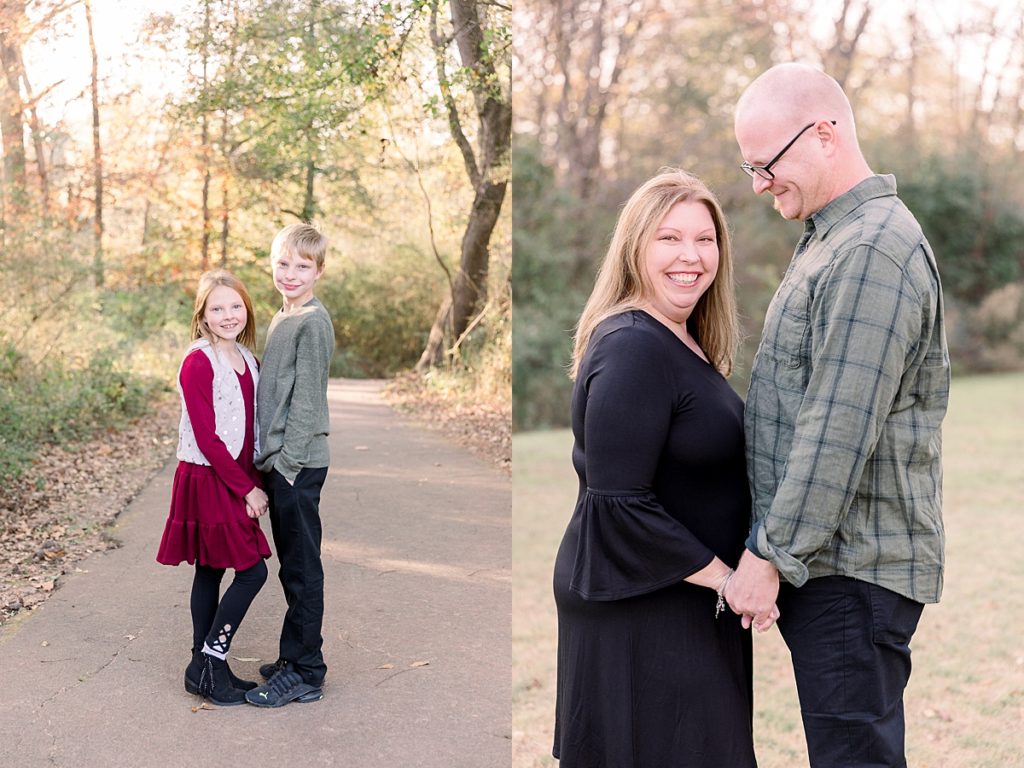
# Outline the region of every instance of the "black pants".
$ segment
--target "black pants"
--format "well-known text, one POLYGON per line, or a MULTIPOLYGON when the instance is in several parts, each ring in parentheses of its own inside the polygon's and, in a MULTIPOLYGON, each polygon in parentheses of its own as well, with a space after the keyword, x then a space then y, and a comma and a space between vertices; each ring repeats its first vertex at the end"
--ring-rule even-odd
POLYGON ((303 468, 291 486, 275 469, 266 475, 266 491, 268 495, 271 526, 280 566, 279 575, 287 605, 280 638, 279 657, 291 663, 307 683, 318 686, 322 683, 327 671, 322 652, 322 627, 324 608, 324 581, 321 554, 322 529, 319 513, 320 494, 328 468, 303 468))
POLYGON ((226 639, 220 642, 226 649, 255 597, 266 581, 268 569, 262 559, 248 569, 236 572, 233 580, 221 598, 219 592, 225 569, 212 568, 196 563, 190 602, 193 625, 193 649, 201 649, 206 641, 212 648, 222 635, 226 639))
POLYGON ((782 616, 777 624, 791 652, 810 760, 811 768, 905 768, 903 693, 911 673, 910 643, 923 609, 923 605, 879 586, 841 576, 814 578, 799 589, 783 583, 777 602, 782 616))

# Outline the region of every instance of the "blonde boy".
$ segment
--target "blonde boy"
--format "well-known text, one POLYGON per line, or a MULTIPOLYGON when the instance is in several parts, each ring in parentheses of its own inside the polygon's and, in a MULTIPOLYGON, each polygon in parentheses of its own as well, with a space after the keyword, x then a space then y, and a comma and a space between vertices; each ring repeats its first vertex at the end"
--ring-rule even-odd
POLYGON ((284 302, 269 326, 256 401, 262 450, 255 466, 265 473, 272 531, 280 566, 279 575, 288 607, 283 621, 277 662, 265 665, 259 670, 268 682, 246 694, 247 702, 261 707, 279 707, 292 701, 307 702, 320 700, 326 669, 322 653, 323 573, 320 551, 322 533, 318 505, 329 464, 327 386, 335 339, 330 315, 313 293, 317 281, 323 274, 327 239, 316 227, 308 224, 294 224, 284 227, 274 238, 270 252, 274 283, 284 302))

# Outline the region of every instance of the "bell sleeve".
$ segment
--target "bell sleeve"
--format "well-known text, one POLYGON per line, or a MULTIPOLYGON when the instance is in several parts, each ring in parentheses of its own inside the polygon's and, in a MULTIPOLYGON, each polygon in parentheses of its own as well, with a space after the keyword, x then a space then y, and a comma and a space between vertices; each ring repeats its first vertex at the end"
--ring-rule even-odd
POLYGON ((570 587, 585 600, 606 601, 638 596, 677 583, 708 565, 715 555, 666 509, 652 487, 681 394, 667 359, 672 352, 661 338, 626 326, 595 341, 575 405, 586 409, 583 424, 586 486, 575 512, 580 532, 570 587))

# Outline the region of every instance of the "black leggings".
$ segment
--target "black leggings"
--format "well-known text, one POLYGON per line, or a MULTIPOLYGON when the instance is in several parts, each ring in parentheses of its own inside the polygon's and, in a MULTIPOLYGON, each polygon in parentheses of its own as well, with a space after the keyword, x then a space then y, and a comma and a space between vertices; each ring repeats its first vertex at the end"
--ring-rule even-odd
POLYGON ((268 572, 264 560, 260 559, 256 564, 245 570, 235 572, 234 578, 221 599, 219 599, 220 585, 226 570, 196 564, 190 604, 193 624, 193 646, 197 651, 205 645, 226 655, 232 638, 253 600, 266 581, 268 572))

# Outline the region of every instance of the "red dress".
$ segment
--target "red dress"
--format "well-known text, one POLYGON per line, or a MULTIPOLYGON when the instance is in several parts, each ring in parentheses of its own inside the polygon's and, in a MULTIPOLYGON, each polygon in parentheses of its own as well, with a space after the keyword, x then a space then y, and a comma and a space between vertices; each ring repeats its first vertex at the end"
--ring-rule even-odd
POLYGON ((257 519, 248 517, 244 497, 255 485, 262 486, 259 473, 254 467, 254 382, 247 365, 244 374, 236 374, 241 385, 245 409, 246 427, 244 440, 238 459, 233 458, 217 433, 213 400, 213 366, 203 350, 195 350, 184 360, 180 377, 187 412, 199 449, 212 466, 180 461, 174 477, 169 514, 156 559, 162 564, 177 565, 184 561, 216 568, 247 569, 272 553, 257 519))

